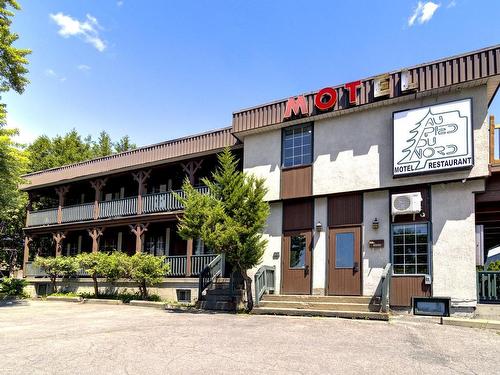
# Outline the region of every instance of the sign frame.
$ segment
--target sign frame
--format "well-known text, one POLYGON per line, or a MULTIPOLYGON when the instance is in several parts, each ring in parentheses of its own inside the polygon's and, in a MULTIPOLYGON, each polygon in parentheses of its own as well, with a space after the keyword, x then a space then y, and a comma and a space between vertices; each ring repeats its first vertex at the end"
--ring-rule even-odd
POLYGON ((392 112, 391 145, 392 146, 391 153, 392 175, 393 179, 426 175, 455 172, 460 171, 471 170, 475 165, 474 129, 474 122, 473 97, 465 97, 463 98, 456 99, 420 106, 407 108, 395 111, 392 112), (424 108, 430 108, 437 106, 449 104, 463 101, 468 101, 470 108, 470 135, 471 149, 470 154, 471 160, 471 164, 462 166, 444 168, 432 170, 426 170, 395 174, 395 124, 394 122, 396 114, 424 108))

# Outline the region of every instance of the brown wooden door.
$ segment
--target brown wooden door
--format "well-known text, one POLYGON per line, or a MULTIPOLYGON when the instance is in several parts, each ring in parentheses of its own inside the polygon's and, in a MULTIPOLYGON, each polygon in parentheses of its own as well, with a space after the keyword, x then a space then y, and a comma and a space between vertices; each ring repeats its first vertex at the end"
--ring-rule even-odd
POLYGON ((331 295, 361 295, 361 264, 360 260, 361 256, 361 248, 360 227, 351 227, 349 228, 335 228, 329 229, 329 251, 328 284, 328 293, 331 295))
POLYGON ((282 285, 281 289, 283 294, 311 294, 311 274, 312 270, 311 253, 311 242, 312 236, 311 231, 298 231, 296 232, 289 232, 283 235, 282 246, 282 285))

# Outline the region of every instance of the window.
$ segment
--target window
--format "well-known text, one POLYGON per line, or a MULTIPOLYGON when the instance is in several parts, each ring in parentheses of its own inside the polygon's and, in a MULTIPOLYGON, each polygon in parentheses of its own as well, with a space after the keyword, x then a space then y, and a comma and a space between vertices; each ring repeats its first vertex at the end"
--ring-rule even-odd
POLYGON ((429 231, 427 222, 417 224, 398 224, 392 226, 393 265, 394 274, 429 274, 429 231))
POLYGON ((312 163, 312 124, 303 125, 287 128, 283 130, 282 158, 284 167, 290 167, 312 163))
POLYGON ((291 236, 290 256, 289 263, 290 268, 296 269, 305 268, 306 244, 306 237, 302 235, 297 236, 291 236))
POLYGON ((354 233, 337 233, 335 237, 335 268, 353 268, 354 264, 354 233))

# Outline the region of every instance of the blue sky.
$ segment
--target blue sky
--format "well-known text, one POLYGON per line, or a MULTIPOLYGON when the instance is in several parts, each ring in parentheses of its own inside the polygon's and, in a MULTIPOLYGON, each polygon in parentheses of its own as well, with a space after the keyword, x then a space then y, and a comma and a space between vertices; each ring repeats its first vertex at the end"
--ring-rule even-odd
MULTIPOLYGON (((74 127, 81 133, 96 135, 104 128, 116 139, 127 133, 139 146, 230 125, 232 111, 332 85, 344 83, 376 74, 500 43, 499 1, 449 0, 433 1, 219 1, 59 0, 34 1, 20 0, 23 10, 16 15, 13 29, 20 34, 18 46, 32 49, 29 78, 31 82, 23 95, 9 93, 2 98, 8 104, 9 126, 20 128, 20 140, 26 142, 41 134, 55 135, 64 133, 74 127)), ((490 108, 500 117, 500 98, 490 108)))

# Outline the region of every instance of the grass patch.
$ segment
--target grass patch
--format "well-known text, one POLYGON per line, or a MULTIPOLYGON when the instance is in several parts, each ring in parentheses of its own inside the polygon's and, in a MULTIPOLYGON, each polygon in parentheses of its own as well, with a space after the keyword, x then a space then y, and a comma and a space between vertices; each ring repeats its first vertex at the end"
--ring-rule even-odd
POLYGON ((58 292, 49 294, 48 296, 55 297, 80 297, 80 295, 74 292, 67 291, 69 292, 58 292))

